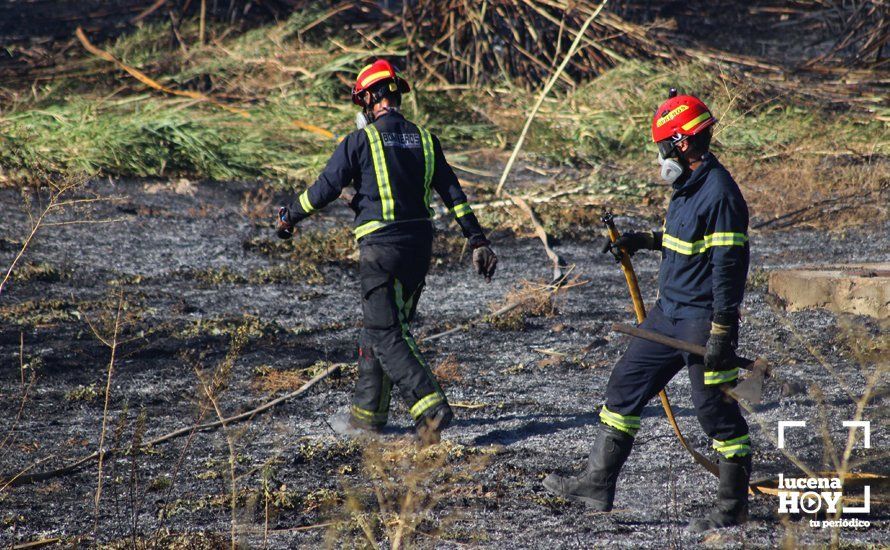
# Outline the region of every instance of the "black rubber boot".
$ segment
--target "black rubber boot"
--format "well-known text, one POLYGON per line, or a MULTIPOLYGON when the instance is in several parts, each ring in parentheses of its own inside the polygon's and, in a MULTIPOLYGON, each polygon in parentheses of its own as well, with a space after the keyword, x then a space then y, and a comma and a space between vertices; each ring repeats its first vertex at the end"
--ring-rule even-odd
POLYGON ((581 502, 598 511, 608 512, 612 509, 618 475, 632 448, 634 438, 626 433, 601 423, 590 455, 586 470, 577 477, 564 477, 553 474, 548 475, 542 483, 549 492, 566 499, 581 502))
POLYGON ((450 425, 454 417, 452 409, 446 402, 419 419, 415 425, 416 434, 422 446, 426 446, 439 443, 441 439, 441 432, 450 425))
POLYGON ((752 464, 751 454, 741 457, 736 457, 729 459, 721 459, 718 465, 719 469, 719 482, 716 506, 710 514, 703 518, 697 518, 691 521, 687 529, 690 533, 700 533, 712 529, 728 527, 745 523, 748 515, 748 490, 752 464))

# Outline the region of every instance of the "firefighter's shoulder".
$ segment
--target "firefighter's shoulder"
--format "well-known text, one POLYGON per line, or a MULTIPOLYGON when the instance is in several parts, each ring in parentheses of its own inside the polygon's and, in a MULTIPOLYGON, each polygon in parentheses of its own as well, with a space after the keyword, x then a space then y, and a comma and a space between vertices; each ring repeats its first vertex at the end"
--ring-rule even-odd
POLYGON ((718 200, 728 198, 741 198, 741 192, 736 182, 728 170, 721 164, 717 163, 709 172, 707 176, 707 184, 705 187, 710 195, 714 200, 718 200))
POLYGON ((366 131, 363 129, 356 129, 341 138, 338 145, 346 150, 346 154, 350 154, 358 150, 367 147, 369 142, 366 131))

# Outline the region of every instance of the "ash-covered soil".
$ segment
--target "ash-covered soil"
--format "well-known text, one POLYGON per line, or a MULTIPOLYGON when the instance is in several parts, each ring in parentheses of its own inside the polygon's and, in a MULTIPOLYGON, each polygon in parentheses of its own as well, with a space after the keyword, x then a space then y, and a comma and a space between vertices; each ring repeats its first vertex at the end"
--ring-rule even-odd
MULTIPOLYGON (((307 268, 304 251, 262 245, 275 240, 268 219, 249 214, 272 212, 273 197, 251 195, 249 185, 159 186, 142 182, 102 183, 90 189, 118 201, 91 205, 91 216, 121 222, 47 227, 39 233, 0 304, 0 475, 56 469, 98 449, 110 352, 93 331, 110 342, 119 303, 123 304, 108 410, 105 448, 120 448, 217 417, 203 395, 198 373, 212 386, 222 414, 235 415, 298 386, 320 362, 352 364, 360 322, 355 262, 336 244, 327 252, 340 259, 307 268), (31 372, 37 376, 21 406, 31 372), (242 347, 231 353, 234 332, 242 347)), ((609 332, 611 323, 633 321, 627 291, 618 266, 591 241, 562 242, 557 249, 574 267, 578 285, 555 296, 556 312, 493 325, 488 323, 420 345, 434 369, 441 366, 449 399, 458 407, 455 425, 445 433, 447 486, 423 485, 438 502, 422 521, 413 544, 432 547, 685 547, 705 544, 730 547, 829 543, 832 530, 809 527, 808 517, 780 518, 773 497, 754 497, 749 524, 702 537, 683 532, 688 519, 710 511, 717 483, 678 444, 656 399, 647 408, 634 451, 620 478, 615 512, 601 515, 547 495, 540 482, 547 473, 576 471, 586 457, 610 369, 626 347, 626 338, 609 332)), ((349 403, 355 369, 348 366, 307 393, 247 422, 170 441, 141 454, 124 454, 105 462, 101 497, 96 515, 97 466, 93 461, 73 474, 33 484, 0 489, 0 546, 50 537, 86 544, 160 539, 169 532, 209 546, 226 543, 232 522, 229 437, 234 452, 237 492, 235 519, 239 540, 250 547, 316 547, 333 535, 362 538, 356 517, 380 518, 378 501, 367 497, 365 444, 334 435, 326 420, 349 403), (348 495, 358 495, 366 516, 349 515, 348 495)), ((777 420, 807 420, 812 428, 789 434, 788 451, 813 470, 832 470, 831 453, 819 427, 824 421, 834 446, 843 449, 847 433, 840 423, 852 418, 875 361, 871 342, 887 330, 874 321, 817 311, 788 314, 765 301, 766 270, 803 264, 890 261, 890 223, 839 234, 813 230, 751 233, 753 257, 739 353, 764 356, 774 362, 777 377, 765 385, 764 402, 747 415, 756 447, 754 478, 798 475, 799 470, 775 446, 777 420)), ((428 279, 415 332, 420 339, 488 311, 523 280, 544 282, 550 272, 539 241, 493 234, 501 265, 494 281, 488 285, 471 271, 468 257, 442 249, 428 279)), ((871 449, 855 448, 856 469, 888 475, 887 388, 885 379, 863 415, 872 422, 871 449)), ((28 225, 19 192, 0 190, 0 265, 9 266, 28 225)), ((667 388, 686 438, 708 455, 709 442, 698 426, 682 372, 667 388)), ((869 528, 839 530, 841 544, 859 546, 888 544, 888 505, 872 503, 869 528)), ((634 260, 647 301, 654 301, 657 258, 640 253, 634 260)), ((335 229, 346 224, 346 209, 338 205, 309 221, 304 228, 335 229)), ((409 434, 408 413, 395 395, 388 441, 409 434)), ((660 222, 618 218, 620 229, 658 226, 660 222)), ((451 223, 439 221, 442 232, 458 232, 451 223)))

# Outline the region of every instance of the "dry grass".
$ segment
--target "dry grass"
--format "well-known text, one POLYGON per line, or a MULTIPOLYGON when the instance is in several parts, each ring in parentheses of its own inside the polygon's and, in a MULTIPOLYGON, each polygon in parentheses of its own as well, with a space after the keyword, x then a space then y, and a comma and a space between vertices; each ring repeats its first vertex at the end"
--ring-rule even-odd
POLYGON ((554 288, 550 285, 525 280, 520 282, 515 289, 507 293, 503 301, 489 306, 492 312, 489 321, 496 330, 521 330, 525 328, 527 319, 534 317, 550 317, 558 314, 558 310, 554 300, 555 293, 554 288), (513 308, 501 314, 496 314, 500 309, 513 308))
POLYGON ((194 369, 199 385, 199 395, 203 410, 212 409, 219 421, 223 422, 222 428, 228 450, 228 469, 230 488, 230 510, 231 514, 230 535, 230 548, 234 550, 237 545, 239 528, 238 515, 238 483, 236 473, 237 452, 236 447, 236 434, 225 423, 226 416, 221 408, 220 398, 229 386, 231 372, 249 338, 249 330, 245 327, 240 327, 233 332, 229 351, 224 359, 208 376, 195 365, 194 369))
POLYGON ((73 223, 90 223, 89 215, 79 220, 65 221, 55 221, 53 217, 72 209, 79 209, 92 204, 102 199, 80 198, 70 198, 85 186, 87 178, 80 174, 71 175, 60 178, 50 176, 41 173, 35 183, 33 194, 23 189, 22 196, 23 201, 22 208, 28 217, 27 229, 18 252, 10 264, 3 277, 0 281, 0 296, 2 294, 13 273, 39 231, 44 230, 48 227, 57 226, 73 223))
POLYGON ((347 262, 354 261, 356 246, 354 235, 352 229, 346 226, 339 226, 328 229, 319 229, 307 225, 297 227, 293 238, 289 240, 271 240, 265 236, 246 241, 242 244, 245 249, 252 250, 277 258, 292 260, 291 265, 299 267, 305 265, 316 266, 331 262, 347 262))
POLYGON ((21 396, 18 410, 5 435, 0 442, 0 452, 6 452, 7 447, 11 446, 15 443, 17 434, 16 429, 20 420, 21 420, 33 388, 37 380, 37 373, 41 365, 40 359, 33 359, 27 362, 25 361, 24 344, 24 333, 20 331, 19 340, 19 365, 21 396))
POLYGON ((262 367, 256 370, 258 375, 251 383, 254 389, 263 393, 271 394, 294 391, 303 385, 311 377, 306 377, 306 370, 286 370, 282 371, 269 367, 262 367))
POLYGON ((311 462, 328 463, 332 461, 348 459, 359 455, 364 447, 363 442, 355 439, 340 439, 332 436, 319 438, 306 436, 299 441, 296 447, 295 458, 299 461, 307 463, 311 462))
POLYGON ((859 365, 867 366, 872 365, 885 368, 890 360, 890 321, 886 320, 877 322, 875 327, 870 328, 861 323, 856 322, 853 317, 840 317, 839 324, 841 329, 840 338, 843 344, 849 351, 859 365))
POLYGON ((17 269, 12 273, 11 280, 17 283, 28 281, 34 282, 49 283, 59 282, 68 275, 66 272, 46 263, 39 263, 25 262, 17 267, 17 269))
POLYGON ((767 220, 801 210, 796 215, 778 220, 769 228, 780 228, 788 225, 807 226, 822 229, 835 229, 860 226, 871 221, 887 219, 890 214, 890 161, 885 156, 835 155, 830 150, 821 155, 813 153, 819 145, 812 145, 791 157, 752 164, 734 161, 731 167, 751 207, 751 215, 767 220))
POLYGON ((97 487, 94 499, 94 509, 95 515, 94 530, 98 533, 103 479, 103 462, 105 450, 104 446, 107 426, 109 405, 111 396, 112 378, 114 370, 115 360, 119 344, 119 338, 121 326, 121 314, 124 304, 124 295, 120 290, 113 329, 110 336, 104 335, 90 323, 89 326, 96 338, 109 349, 110 356, 107 371, 102 419, 98 447, 98 461, 97 487))
MULTIPOLYGON (((825 395, 838 393, 828 384, 809 386, 809 396, 816 404, 816 410, 808 425, 820 433, 822 441, 821 461, 817 464, 809 464, 787 448, 778 449, 780 453, 804 475, 811 477, 836 477, 842 479, 847 490, 862 484, 855 472, 881 471, 878 465, 886 462, 889 453, 873 445, 871 451, 853 452, 861 447, 862 429, 849 429, 844 441, 838 442, 832 434, 832 429, 840 426, 842 421, 867 419, 874 423, 887 415, 880 407, 881 396, 887 393, 886 380, 890 372, 890 339, 887 322, 871 321, 864 322, 853 317, 839 316, 835 332, 828 343, 808 336, 792 319, 773 302, 767 301, 777 319, 777 325, 790 334, 797 346, 811 355, 818 366, 825 370, 846 397, 845 402, 829 402, 825 395), (851 365, 838 368, 838 359, 849 359, 851 365), (829 358, 820 349, 820 345, 830 349, 833 355, 829 358), (862 381, 862 390, 855 389, 854 378, 862 381)), ((744 401, 739 401, 751 418, 761 426, 763 436, 778 448, 773 424, 767 421, 744 401)), ((783 547, 791 547, 799 540, 801 529, 795 522, 782 518, 784 529, 783 547)), ((842 547, 842 529, 832 526, 827 543, 832 548, 842 547)), ((843 502, 856 502, 857 497, 844 493, 843 502)), ((842 507, 838 507, 837 514, 826 519, 840 520, 842 507)), ((789 353, 789 346, 784 346, 778 353, 782 357, 789 353)))
POLYGON ((455 504, 464 509, 469 502, 495 496, 484 493, 481 486, 475 479, 488 464, 491 453, 489 449, 470 448, 447 442, 421 448, 411 441, 374 441, 368 444, 363 456, 362 471, 365 481, 362 486, 347 487, 345 497, 327 534, 328 547, 359 546, 379 547, 382 543, 393 549, 414 547, 422 540, 439 541, 444 529, 461 519, 455 504))
POLYGON ((287 241, 275 239, 270 240, 266 235, 244 241, 242 244, 245 249, 255 251, 277 259, 286 260, 282 264, 255 271, 248 276, 246 281, 252 284, 303 282, 311 284, 320 284, 326 281, 321 267, 332 263, 351 264, 357 262, 357 248, 352 228, 342 225, 328 229, 317 229, 308 224, 298 227, 293 238, 287 241))
MULTIPOLYGON (((64 77, 40 89, 13 91, 16 99, 0 120, 0 139, 9 146, 0 148, 0 161, 13 182, 38 171, 120 175, 212 177, 216 179, 255 178, 300 187, 317 173, 335 145, 331 138, 300 126, 306 120, 340 136, 352 130, 346 82, 367 57, 382 51, 397 57, 403 44, 381 44, 373 49, 356 37, 327 38, 299 31, 320 16, 319 8, 295 13, 288 21, 238 34, 222 27, 206 29, 210 40, 201 45, 197 21, 185 21, 178 27, 182 40, 191 45, 187 55, 178 48, 167 24, 150 24, 103 47, 121 60, 178 89, 200 88, 246 110, 248 117, 238 116, 210 104, 148 92, 94 58, 82 63, 103 75, 98 81, 64 77)), ((658 204, 663 190, 652 184, 658 179, 647 121, 669 86, 704 97, 720 119, 716 149, 742 185, 756 213, 767 216, 798 206, 792 198, 813 199, 887 184, 887 125, 863 110, 842 111, 754 77, 699 61, 674 64, 631 59, 544 102, 529 131, 521 160, 605 172, 588 190, 600 200, 658 204)), ((451 151, 462 146, 507 149, 534 98, 507 80, 482 89, 432 91, 419 82, 405 106, 406 114, 433 129, 451 151)), ((541 214, 550 233, 571 235, 573 225, 588 224, 583 207, 575 213, 570 202, 541 214)), ((268 215, 265 190, 246 197, 241 212, 255 220, 268 215)), ((888 216, 881 196, 866 203, 867 213, 888 216)), ((478 161, 472 163, 488 171, 504 159, 478 161)), ((854 224, 857 218, 849 207, 839 217, 854 224)), ((427 69, 418 67, 408 77, 414 81, 427 69)))
POLYGON ((175 533, 165 530, 150 537, 139 536, 129 537, 99 545, 96 547, 105 550, 152 550, 162 548, 168 550, 219 550, 219 548, 226 547, 228 541, 226 537, 218 533, 212 532, 199 532, 175 533))
POLYGON ((437 232, 434 237, 432 251, 434 265, 448 265, 450 266, 463 261, 467 261, 471 254, 467 245, 467 241, 460 233, 455 225, 445 232, 437 232))
POLYGON ((439 362, 433 370, 433 372, 437 380, 449 383, 458 383, 463 382, 462 367, 455 354, 450 354, 439 362))
POLYGON ((550 368, 559 366, 569 361, 571 358, 568 354, 554 350, 544 349, 535 349, 533 350, 546 356, 535 363, 540 368, 550 368))
POLYGON ((240 210, 243 216, 250 219, 268 222, 272 215, 277 212, 277 206, 273 201, 275 197, 275 193, 273 189, 268 186, 260 186, 258 189, 248 192, 242 197, 240 210))

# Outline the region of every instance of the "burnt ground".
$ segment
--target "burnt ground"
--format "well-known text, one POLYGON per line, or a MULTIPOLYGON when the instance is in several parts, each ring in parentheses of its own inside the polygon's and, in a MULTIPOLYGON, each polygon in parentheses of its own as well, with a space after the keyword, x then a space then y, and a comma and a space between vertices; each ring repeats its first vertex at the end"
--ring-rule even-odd
MULTIPOLYGON (((16 278, 0 297, 0 407, 1 473, 55 468, 96 450, 100 434, 109 351, 92 332, 110 335, 121 289, 125 305, 111 387, 106 448, 120 447, 216 417, 203 406, 196 368, 206 377, 217 372, 217 402, 226 416, 247 410, 268 399, 273 380, 288 390, 300 386, 280 373, 310 377, 306 369, 320 362, 352 363, 360 321, 355 266, 349 259, 325 263, 317 271, 290 270, 304 253, 262 246, 274 238, 266 220, 244 215, 249 210, 268 211, 265 203, 243 206, 249 185, 199 185, 175 191, 138 182, 93 184, 100 195, 124 197, 115 203, 97 205, 92 216, 123 219, 112 224, 51 226, 39 234, 16 278), (20 361, 32 366, 37 377, 13 430, 22 392, 20 361), (227 372, 219 372, 238 326, 245 337, 227 372)), ((779 518, 772 497, 754 498, 749 525, 705 537, 684 534, 686 521, 710 510, 716 483, 677 443, 656 400, 647 408, 636 447, 620 478, 615 512, 603 515, 548 496, 540 482, 549 471, 570 472, 582 463, 592 436, 609 371, 627 343, 609 330, 611 322, 632 320, 621 272, 591 241, 563 241, 558 248, 585 283, 555 297, 556 313, 519 319, 519 330, 486 324, 421 345, 434 368, 450 365, 446 392, 458 407, 456 424, 446 433, 444 484, 422 485, 438 503, 424 514, 415 543, 422 546, 561 547, 767 546, 828 543, 832 530, 809 527, 806 517, 779 518)), ((768 382, 763 403, 748 415, 756 448, 755 479, 799 472, 773 443, 777 420, 808 420, 814 428, 789 435, 789 450, 813 469, 829 469, 831 458, 817 426, 824 417, 834 445, 845 444, 841 421, 854 417, 851 395, 859 397, 874 366, 873 340, 884 329, 871 319, 840 317, 822 310, 787 314, 765 302, 765 270, 808 263, 890 261, 890 224, 881 221, 865 230, 834 234, 809 229, 752 233, 753 257, 741 347, 742 355, 763 355, 776 363, 779 380, 768 382)), ((98 520, 93 513, 98 471, 94 462, 70 476, 0 490, 0 544, 4 546, 51 536, 89 544, 126 541, 133 534, 158 541, 159 533, 185 533, 191 544, 223 545, 230 528, 228 446, 222 429, 171 441, 144 453, 107 460, 98 520)), ((365 443, 335 437, 326 419, 348 403, 355 369, 347 367, 303 396, 229 430, 236 456, 238 537, 248 546, 268 545, 275 548, 315 547, 330 537, 360 537, 359 520, 380 516, 376 499, 366 497, 365 443), (366 515, 348 515, 357 505, 366 515), (343 503, 352 494, 359 504, 343 503)), ((549 272, 538 241, 494 234, 501 261, 496 280, 485 285, 456 254, 439 253, 422 300, 416 335, 433 334, 487 310, 522 280, 543 281, 549 272)), ((864 418, 872 421, 871 449, 853 452, 862 470, 888 474, 886 379, 881 394, 866 407, 864 418)), ((0 265, 8 266, 23 236, 26 220, 18 191, 1 190, 0 265)), ((873 502, 869 528, 839 530, 840 542, 853 547, 888 544, 890 509, 873 502)), ((667 387, 685 435, 701 451, 710 445, 698 426, 682 373, 667 387)), ((640 254, 635 262, 647 300, 653 300, 657 260, 640 254)), ((388 441, 409 433, 408 413, 396 395, 388 441)), ((345 224, 346 210, 338 206, 311 220, 312 228, 336 228, 345 224)), ((658 222, 618 218, 622 228, 651 226, 658 222)), ((396 483, 412 485, 411 474, 396 483)))

